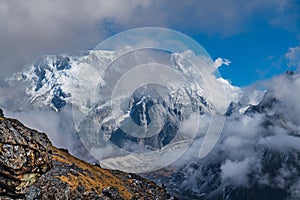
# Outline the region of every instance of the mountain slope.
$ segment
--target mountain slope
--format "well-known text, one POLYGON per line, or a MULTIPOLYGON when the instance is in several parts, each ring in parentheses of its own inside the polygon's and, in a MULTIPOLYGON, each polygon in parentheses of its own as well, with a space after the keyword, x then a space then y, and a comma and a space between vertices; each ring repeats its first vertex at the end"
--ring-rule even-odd
POLYGON ((98 164, 93 165, 76 158, 69 154, 67 150, 59 149, 53 146, 45 134, 28 128, 18 121, 14 119, 5 118, 2 114, 0 120, 0 174, 1 178, 0 185, 0 195, 1 199, 89 199, 175 199, 168 194, 164 188, 158 186, 154 183, 134 174, 130 174, 118 171, 102 169, 98 164))

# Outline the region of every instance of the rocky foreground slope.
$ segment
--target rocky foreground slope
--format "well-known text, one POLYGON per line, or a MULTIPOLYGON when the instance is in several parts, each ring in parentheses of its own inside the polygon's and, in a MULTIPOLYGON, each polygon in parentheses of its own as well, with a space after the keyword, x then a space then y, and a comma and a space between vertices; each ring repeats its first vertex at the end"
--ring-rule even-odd
POLYGON ((13 119, 5 118, 0 108, 0 199, 175 199, 166 192, 165 187, 160 187, 149 181, 137 175, 118 171, 104 169, 97 165, 92 165, 74 157, 65 150, 54 147, 48 138, 45 133, 41 133, 26 127, 17 120, 13 119))

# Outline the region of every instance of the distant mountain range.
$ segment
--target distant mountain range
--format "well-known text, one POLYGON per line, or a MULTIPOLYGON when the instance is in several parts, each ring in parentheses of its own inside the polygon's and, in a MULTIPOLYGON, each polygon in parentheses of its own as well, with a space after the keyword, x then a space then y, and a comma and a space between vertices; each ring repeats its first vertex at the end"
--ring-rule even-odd
MULTIPOLYGON (((300 133, 299 106, 296 101, 299 90, 299 74, 288 72, 269 81, 266 87, 257 89, 236 87, 220 77, 207 76, 208 81, 199 80, 194 72, 188 68, 184 60, 184 54, 169 54, 160 59, 187 78, 187 84, 178 85, 171 83, 169 93, 163 95, 157 91, 163 90, 153 83, 135 90, 130 99, 126 99, 129 104, 124 105, 114 114, 109 99, 97 99, 97 92, 106 90, 110 90, 110 83, 120 78, 122 73, 112 69, 108 73, 106 67, 118 56, 116 52, 106 51, 89 51, 76 55, 57 55, 43 56, 25 70, 8 80, 12 82, 26 85, 26 94, 34 109, 51 108, 58 113, 68 105, 72 105, 75 110, 81 114, 71 120, 75 121, 77 133, 89 151, 102 145, 102 141, 106 139, 118 148, 131 152, 143 152, 160 150, 169 145, 176 145, 174 149, 190 147, 180 159, 168 167, 154 172, 150 172, 142 175, 158 183, 166 185, 168 189, 181 199, 300 199, 300 169, 299 165, 300 147, 300 133), (200 159, 197 155, 208 126, 200 127, 197 134, 194 138, 178 134, 182 123, 187 122, 193 113, 199 116, 204 125, 210 122, 204 120, 213 115, 224 117, 225 122, 222 134, 214 148, 207 157, 200 159), (226 109, 222 113, 219 108, 221 104, 207 94, 205 83, 211 91, 222 88, 226 95, 226 99, 221 103, 226 109), (139 134, 145 133, 151 122, 156 125, 157 134, 146 138, 134 137, 132 133, 139 134), (140 128, 132 128, 131 119, 140 128), (98 132, 88 132, 95 127, 99 128, 98 132), (102 127, 94 126, 95 122, 100 123, 102 127), (188 143, 179 143, 183 141, 188 143)), ((101 155, 103 166, 126 170, 137 169, 134 160, 127 155, 115 154, 116 159, 106 155, 101 155)), ((119 102, 125 100, 120 97, 119 102)))

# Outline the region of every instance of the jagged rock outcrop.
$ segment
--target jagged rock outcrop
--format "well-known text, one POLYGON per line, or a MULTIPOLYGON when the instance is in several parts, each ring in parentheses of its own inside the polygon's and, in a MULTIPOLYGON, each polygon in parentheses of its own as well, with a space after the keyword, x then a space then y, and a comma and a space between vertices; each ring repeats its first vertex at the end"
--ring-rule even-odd
POLYGON ((97 164, 93 165, 83 161, 69 154, 67 150, 59 149, 53 146, 45 134, 28 128, 17 120, 6 118, 1 114, 0 121, 0 199, 174 199, 171 195, 167 193, 164 187, 159 187, 153 182, 140 177, 140 176, 119 171, 103 169, 97 164))
POLYGON ((0 195, 5 194, 11 196, 11 197, 22 196, 28 191, 28 186, 37 180, 40 176, 48 171, 52 167, 51 148, 51 142, 44 133, 40 133, 34 130, 28 128, 18 121, 17 120, 4 118, 2 113, 0 120, 0 195))

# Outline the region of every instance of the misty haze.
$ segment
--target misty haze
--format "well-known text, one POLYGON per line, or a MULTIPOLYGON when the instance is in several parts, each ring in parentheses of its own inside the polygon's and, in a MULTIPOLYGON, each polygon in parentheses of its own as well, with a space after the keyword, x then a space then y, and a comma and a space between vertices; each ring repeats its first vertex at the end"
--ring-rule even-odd
POLYGON ((63 1, 59 2, 30 0, 26 2, 9 1, 3 0, 0 4, 0 153, 0 199, 164 199, 277 200, 300 200, 300 69, 300 3, 294 0, 280 1, 215 1, 205 2, 193 0, 188 2, 123 0, 101 1, 63 1))

